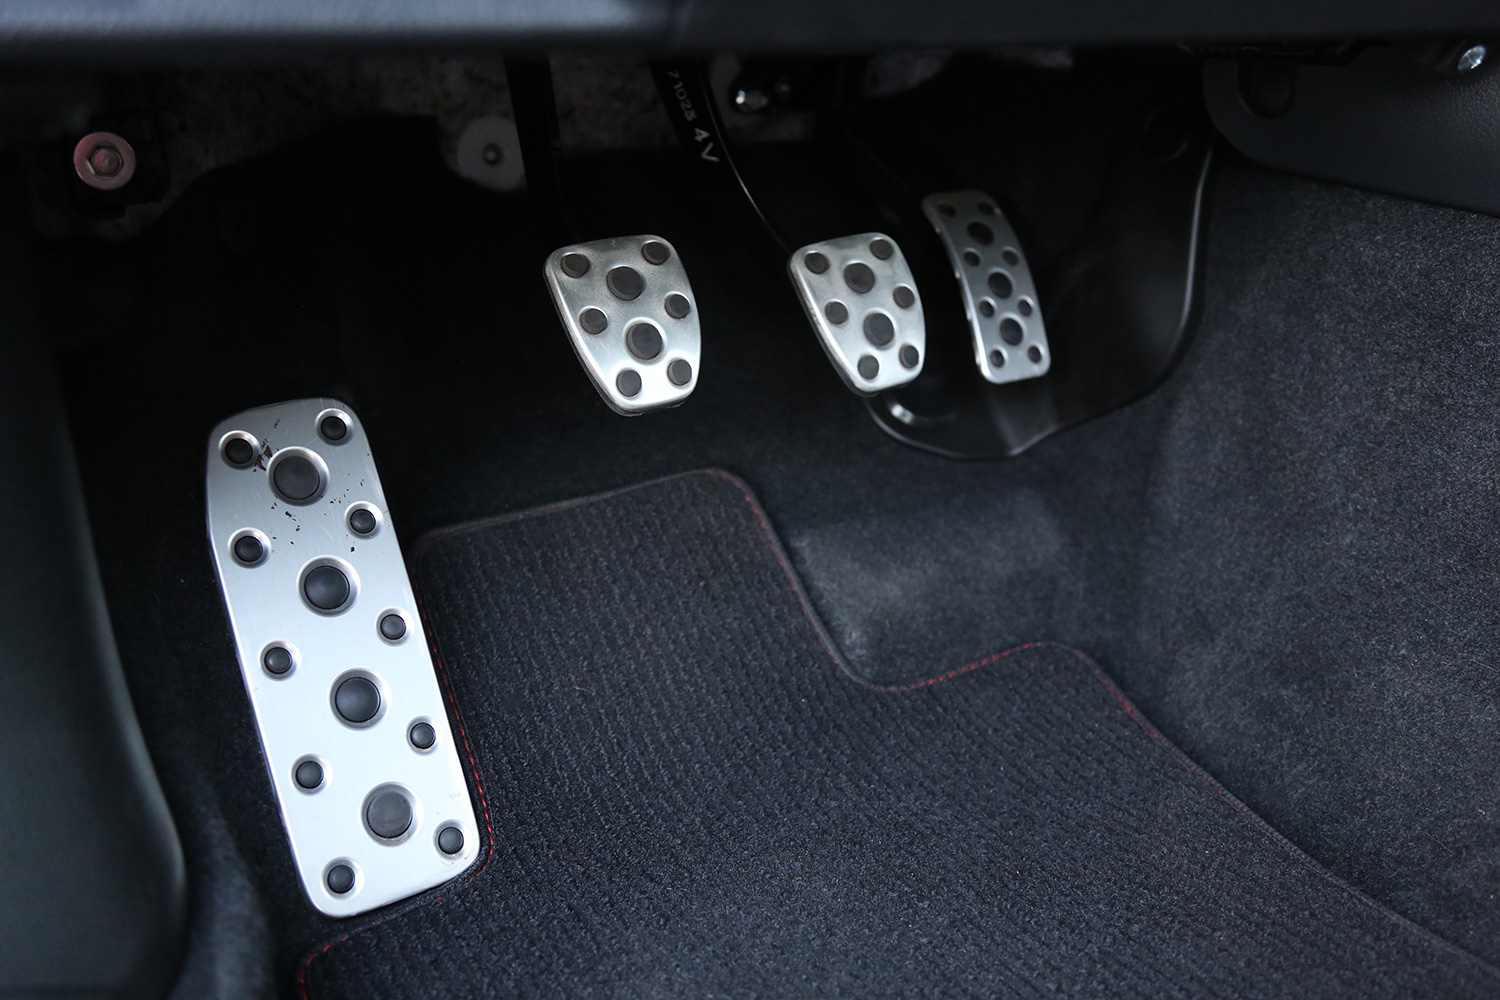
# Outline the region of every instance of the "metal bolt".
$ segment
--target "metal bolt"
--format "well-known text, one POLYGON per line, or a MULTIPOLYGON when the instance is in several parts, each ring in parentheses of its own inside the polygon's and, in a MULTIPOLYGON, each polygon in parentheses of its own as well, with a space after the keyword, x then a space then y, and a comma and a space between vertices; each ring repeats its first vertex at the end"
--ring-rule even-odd
POLYGON ((89 154, 87 162, 95 174, 104 177, 111 177, 117 174, 123 166, 124 160, 120 153, 112 144, 100 144, 89 154))
POLYGON ((130 144, 120 136, 106 132, 95 132, 84 136, 76 145, 73 154, 73 164, 75 172, 81 181, 91 187, 102 190, 112 190, 122 187, 132 179, 136 165, 135 153, 130 144))
POLYGON ((755 114, 765 109, 770 104, 770 98, 764 91, 757 88, 748 89, 741 87, 734 92, 733 103, 737 111, 747 114, 755 114))
POLYGON ((1479 68, 1487 59, 1487 46, 1483 44, 1477 44, 1468 48, 1459 56, 1456 66, 1458 73, 1469 73, 1479 68))

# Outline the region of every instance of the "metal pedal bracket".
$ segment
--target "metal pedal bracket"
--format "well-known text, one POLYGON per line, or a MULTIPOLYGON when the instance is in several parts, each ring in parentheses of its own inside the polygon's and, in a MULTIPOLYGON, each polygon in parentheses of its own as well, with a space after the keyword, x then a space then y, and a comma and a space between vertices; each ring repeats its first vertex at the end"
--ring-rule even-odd
POLYGON ((324 914, 346 918, 444 883, 463 872, 478 856, 480 834, 406 569, 363 428, 348 407, 331 399, 305 399, 248 410, 217 425, 208 441, 206 494, 209 537, 245 681, 295 862, 310 902, 324 914))
POLYGON ((904 385, 920 374, 926 351, 925 318, 913 275, 897 243, 885 234, 872 232, 813 243, 796 250, 788 260, 788 273, 827 356, 850 389, 865 396, 904 385))
POLYGON ((1039 377, 1050 369, 1051 354, 1033 277, 1016 234, 994 200, 982 191, 970 190, 933 194, 923 199, 922 210, 942 240, 960 286, 973 339, 976 366, 987 381, 998 384, 1039 377))
POLYGON ((617 412, 629 416, 682 403, 696 387, 700 358, 700 326, 696 302, 679 254, 669 242, 656 235, 638 235, 576 244, 553 251, 545 263, 545 277, 556 308, 577 356, 602 397, 617 412))

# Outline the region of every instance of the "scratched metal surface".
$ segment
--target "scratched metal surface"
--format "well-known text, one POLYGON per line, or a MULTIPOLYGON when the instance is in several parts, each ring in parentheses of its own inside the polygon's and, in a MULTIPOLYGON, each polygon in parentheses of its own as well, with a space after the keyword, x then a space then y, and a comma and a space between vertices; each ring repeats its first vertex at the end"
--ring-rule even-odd
MULTIPOLYGON (((248 410, 217 425, 207 442, 207 496, 209 536, 235 638, 241 669, 294 858, 310 902, 325 914, 347 917, 408 896, 456 877, 478 857, 479 839, 474 813, 393 524, 363 429, 348 407, 331 399, 306 399, 248 410), (293 506, 275 495, 266 469, 285 449, 307 449, 326 465, 323 491, 313 502, 293 506), (363 803, 373 788, 390 784, 402 786, 416 803, 411 829, 399 844, 380 841, 364 827, 363 803), (382 692, 382 711, 372 723, 355 729, 337 717, 330 701, 334 684, 353 669, 373 678, 382 692), (308 566, 334 559, 355 585, 352 600, 337 614, 318 613, 303 601, 300 580, 308 566), (269 554, 256 566, 242 566, 231 554, 232 539, 250 529, 269 541, 269 554), (248 469, 234 468, 222 457, 222 442, 236 434, 252 437, 257 457, 248 469), (265 648, 282 643, 294 651, 295 667, 282 677, 269 674, 260 663, 265 648), (292 777, 297 763, 309 756, 318 759, 326 771, 323 786, 309 794, 292 777), (353 890, 338 896, 326 889, 324 874, 333 863, 348 863, 358 875, 353 890), (322 440, 317 430, 320 416, 330 410, 344 415, 350 431, 337 445, 322 440), (379 528, 367 538, 348 529, 347 514, 361 505, 378 512, 379 528), (380 636, 377 622, 389 611, 401 613, 409 625, 405 638, 393 644, 380 636), (423 753, 407 741, 408 728, 419 719, 433 725, 437 744, 423 753), (464 849, 450 858, 436 847, 437 832, 453 824, 464 832, 464 849)), ((246 776, 244 795, 264 794, 264 785, 246 776)), ((202 669, 230 669, 228 664, 208 663, 202 669)))

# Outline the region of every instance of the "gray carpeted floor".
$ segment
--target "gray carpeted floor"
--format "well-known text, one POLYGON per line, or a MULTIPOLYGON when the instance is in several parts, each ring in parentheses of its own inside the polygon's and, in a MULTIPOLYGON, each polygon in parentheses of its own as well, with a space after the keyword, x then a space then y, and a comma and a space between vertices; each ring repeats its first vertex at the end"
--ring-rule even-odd
POLYGON ((925 498, 919 506, 788 528, 789 545, 840 642, 873 677, 901 677, 936 635, 957 656, 1036 636, 1071 642, 1099 657, 1170 736, 1295 843, 1398 910, 1495 960, 1500 947, 1500 601, 1500 221, 1231 165, 1219 178, 1214 205, 1205 314, 1189 359, 1166 387, 1139 405, 1044 444, 976 489, 925 498))

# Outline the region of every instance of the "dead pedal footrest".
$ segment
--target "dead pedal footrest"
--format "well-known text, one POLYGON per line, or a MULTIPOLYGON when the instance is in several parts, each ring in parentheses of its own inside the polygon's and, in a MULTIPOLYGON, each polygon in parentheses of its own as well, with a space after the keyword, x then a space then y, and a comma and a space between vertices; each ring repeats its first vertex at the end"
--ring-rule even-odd
POLYGON ((331 399, 306 399, 247 410, 217 425, 208 442, 206 487, 208 532, 244 679, 297 869, 311 903, 325 914, 343 918, 382 906, 453 879, 476 860, 479 844, 475 815, 397 538, 362 426, 347 406, 331 399))

